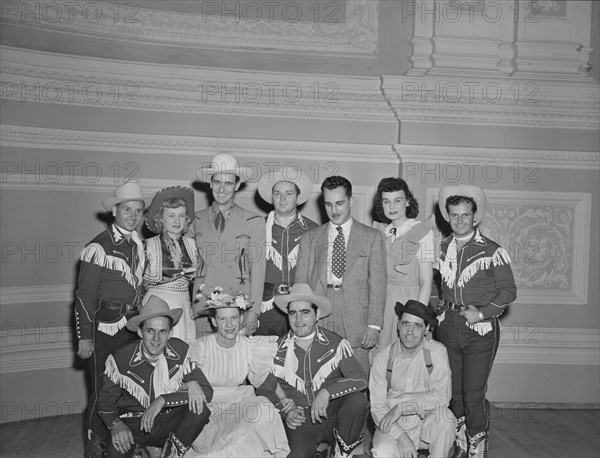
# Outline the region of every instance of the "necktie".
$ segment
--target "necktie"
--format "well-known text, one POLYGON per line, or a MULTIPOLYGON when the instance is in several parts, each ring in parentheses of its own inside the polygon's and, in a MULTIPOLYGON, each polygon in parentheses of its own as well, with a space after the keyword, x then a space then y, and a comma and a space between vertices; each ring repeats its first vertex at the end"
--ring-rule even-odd
POLYGON ((342 278, 345 270, 345 240, 343 231, 340 225, 336 228, 338 233, 334 241, 333 247, 332 264, 332 273, 338 278, 342 278))
POLYGON ((138 284, 142 284, 144 268, 145 268, 145 253, 144 249, 143 244, 137 232, 134 230, 131 235, 131 239, 135 244, 137 248, 132 248, 132 272, 136 276, 138 280, 138 284))
POLYGON ((215 219, 215 228, 222 233, 224 229, 225 223, 225 218, 222 212, 219 212, 215 219))

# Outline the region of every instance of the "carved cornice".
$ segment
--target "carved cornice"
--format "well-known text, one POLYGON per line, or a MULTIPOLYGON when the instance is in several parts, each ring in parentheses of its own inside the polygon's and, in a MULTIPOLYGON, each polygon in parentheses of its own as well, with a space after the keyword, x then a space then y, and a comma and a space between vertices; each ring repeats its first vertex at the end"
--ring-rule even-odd
POLYGON ((470 76, 448 75, 443 77, 431 75, 409 77, 405 76, 385 76, 383 80, 383 91, 400 122, 405 121, 431 123, 528 127, 548 127, 586 129, 600 129, 600 90, 597 83, 590 79, 583 81, 563 81, 547 80, 533 74, 531 79, 508 77, 491 77, 478 73, 470 76))
POLYGON ((274 159, 297 158, 313 160, 326 160, 357 162, 397 163, 398 159, 391 145, 380 145, 293 141, 263 140, 227 138, 101 132, 60 129, 52 129, 10 125, 0 125, 0 145, 41 149, 62 150, 108 151, 145 154, 211 156, 217 151, 228 152, 236 156, 245 157, 274 159))
MULTIPOLYGON (((297 9, 310 9, 313 2, 289 2, 295 7, 285 15, 270 14, 267 2, 254 2, 263 10, 264 20, 249 20, 241 14, 231 14, 218 10, 216 14, 208 14, 206 9, 195 14, 141 8, 144 2, 115 3, 99 1, 84 3, 70 2, 66 3, 34 0, 21 0, 12 2, 3 2, 1 23, 22 27, 91 38, 152 45, 223 51, 235 51, 301 54, 331 56, 373 56, 377 49, 378 0, 347 0, 345 21, 341 22, 327 19, 330 9, 321 12, 320 16, 315 16, 314 5, 311 14, 312 22, 296 22, 297 9)), ((224 8, 226 2, 202 2, 224 8)), ((279 2, 269 2, 283 9, 279 2)))
POLYGON ((489 165, 504 167, 513 167, 517 164, 523 168, 528 164, 535 168, 548 168, 594 170, 600 170, 600 156, 597 152, 575 151, 556 151, 520 149, 472 147, 463 146, 459 147, 420 145, 402 145, 398 144, 393 146, 401 159, 404 173, 410 172, 411 168, 418 167, 422 164, 458 164, 466 171, 468 167, 477 166, 482 167, 489 165))
POLYGON ((80 57, 2 47, 3 64, 0 70, 3 83, 2 100, 84 106, 92 109, 96 107, 188 113, 205 113, 225 115, 256 116, 343 120, 362 120, 395 123, 394 118, 380 92, 380 78, 331 75, 316 75, 270 72, 244 71, 125 62, 116 60, 80 57))

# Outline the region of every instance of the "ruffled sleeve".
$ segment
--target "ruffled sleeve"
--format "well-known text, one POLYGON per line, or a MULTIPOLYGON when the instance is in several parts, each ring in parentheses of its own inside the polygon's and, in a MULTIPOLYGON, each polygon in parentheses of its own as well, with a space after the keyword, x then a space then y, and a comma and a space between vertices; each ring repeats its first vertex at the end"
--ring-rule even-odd
POLYGON ((256 336, 248 338, 251 351, 248 379, 253 386, 258 387, 264 382, 272 367, 274 358, 277 350, 277 336, 256 336))

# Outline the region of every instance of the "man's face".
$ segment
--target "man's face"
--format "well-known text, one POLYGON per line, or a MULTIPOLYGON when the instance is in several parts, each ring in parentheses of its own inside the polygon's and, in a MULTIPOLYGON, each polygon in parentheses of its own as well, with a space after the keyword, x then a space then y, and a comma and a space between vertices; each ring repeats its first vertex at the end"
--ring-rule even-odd
POLYGON ((169 318, 162 316, 145 320, 142 325, 138 330, 138 334, 142 340, 142 345, 145 352, 150 356, 156 357, 163 353, 168 340, 172 336, 172 331, 169 318))
POLYGON ((472 232, 474 227, 474 222, 476 221, 477 213, 472 211, 472 207, 470 203, 461 202, 457 205, 452 205, 448 206, 448 212, 449 222, 454 235, 459 237, 464 236, 472 232))
POLYGON ((235 191, 237 191, 240 185, 239 180, 236 184, 236 176, 232 173, 215 173, 211 179, 211 187, 214 199, 218 205, 228 205, 233 199, 235 191))
POLYGON ((314 310, 311 303, 307 301, 291 301, 288 306, 288 317, 291 329, 297 337, 306 337, 315 331, 320 314, 314 310))
POLYGON ((298 196, 295 185, 292 182, 282 181, 275 184, 272 191, 272 199, 275 213, 279 216, 289 216, 295 213, 297 204, 298 196))
POLYGON ((332 190, 328 189, 324 189, 324 193, 323 193, 326 211, 330 221, 336 225, 341 225, 350 219, 351 213, 352 198, 347 196, 344 188, 340 186, 332 190))
POLYGON ((429 328, 425 323, 423 319, 414 315, 407 313, 403 313, 400 320, 398 322, 398 332, 402 346, 409 350, 419 346, 429 328))
POLYGON ((128 231, 134 231, 143 217, 144 209, 145 205, 143 201, 129 201, 115 205, 112 209, 112 213, 115 218, 116 225, 128 231))

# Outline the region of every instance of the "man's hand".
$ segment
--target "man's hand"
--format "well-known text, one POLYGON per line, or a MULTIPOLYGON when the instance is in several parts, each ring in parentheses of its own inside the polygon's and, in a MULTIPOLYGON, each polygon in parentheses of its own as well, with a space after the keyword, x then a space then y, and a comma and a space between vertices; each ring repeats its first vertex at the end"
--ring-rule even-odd
POLYGON ((403 432, 399 438, 397 442, 398 446, 399 458, 418 458, 418 454, 416 449, 413 443, 410 439, 407 434, 403 432))
POLYGON ((150 433, 152 429, 154 421, 156 417, 160 412, 164 406, 166 402, 162 396, 160 396, 155 399, 145 411, 142 416, 140 426, 140 430, 145 432, 150 433))
POLYGON ((367 328, 361 342, 361 348, 366 349, 374 348, 378 341, 379 335, 379 330, 371 327, 367 327, 367 328))
POLYGON ((121 421, 114 424, 111 429, 111 440, 114 446, 120 453, 125 454, 134 444, 134 440, 133 435, 131 431, 127 425, 121 421))
POLYGON ((300 426, 306 421, 306 417, 304 413, 304 409, 299 406, 291 410, 286 414, 285 419, 287 426, 291 429, 295 429, 300 426))
POLYGON ((245 335, 250 336, 254 334, 258 326, 258 315, 254 312, 249 310, 244 313, 243 322, 243 326, 245 330, 245 335))
POLYGON ((193 380, 193 381, 186 382, 188 394, 188 399, 189 409, 196 414, 202 413, 203 409, 204 402, 207 400, 200 385, 197 381, 193 380))
POLYGON ((379 425, 380 430, 385 434, 389 434, 390 431, 393 424, 398 421, 401 415, 401 411, 397 405, 390 410, 389 410, 380 422, 379 425))
POLYGON ((280 412, 286 413, 296 408, 296 406, 294 400, 290 398, 284 398, 280 400, 282 406, 280 410, 282 411, 280 412))
POLYGON ((325 389, 321 389, 317 394, 314 399, 310 410, 311 418, 313 424, 317 422, 322 423, 323 419, 327 419, 327 413, 326 413, 329 402, 330 393, 325 389))
POLYGON ((479 309, 476 307, 472 305, 468 305, 466 309, 458 314, 462 316, 471 324, 473 324, 481 321, 481 320, 479 316, 479 309))
POLYGON ((80 339, 78 344, 78 348, 77 355, 78 356, 83 359, 88 359, 93 353, 94 349, 93 340, 91 339, 80 339))

